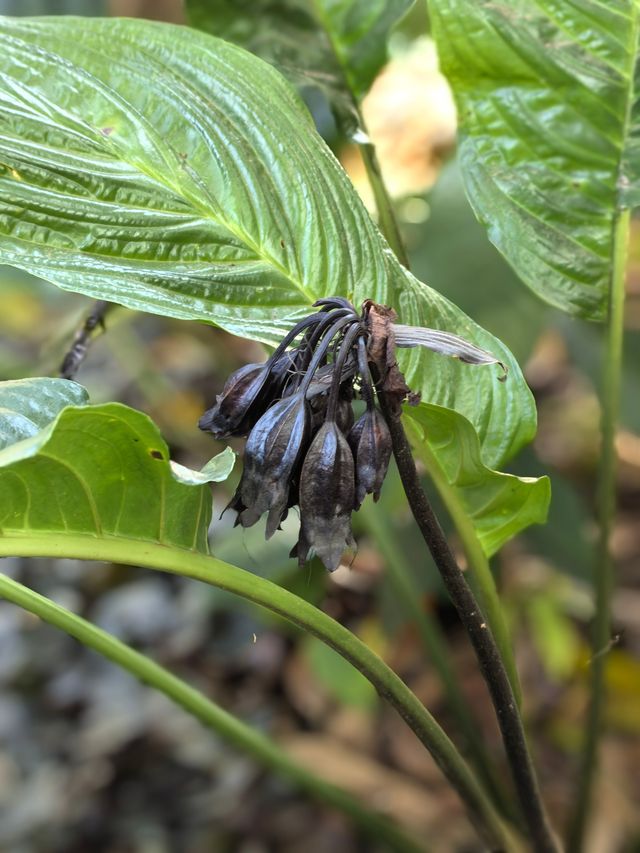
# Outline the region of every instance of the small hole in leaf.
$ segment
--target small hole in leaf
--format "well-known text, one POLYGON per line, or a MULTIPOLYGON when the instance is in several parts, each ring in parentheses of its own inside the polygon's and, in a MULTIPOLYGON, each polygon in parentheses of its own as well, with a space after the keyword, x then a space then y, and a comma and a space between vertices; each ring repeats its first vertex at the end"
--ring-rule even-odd
POLYGON ((149 451, 152 458, 157 459, 163 460, 164 458, 161 452, 157 450, 153 449, 149 451))

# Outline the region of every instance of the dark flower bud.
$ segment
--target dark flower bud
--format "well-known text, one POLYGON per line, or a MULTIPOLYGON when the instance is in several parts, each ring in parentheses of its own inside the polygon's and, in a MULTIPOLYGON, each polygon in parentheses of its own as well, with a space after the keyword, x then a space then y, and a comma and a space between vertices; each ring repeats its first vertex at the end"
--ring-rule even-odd
POLYGON ((271 537, 286 514, 289 503, 290 484, 298 469, 307 443, 309 430, 309 418, 308 407, 303 394, 294 394, 275 403, 265 412, 252 429, 246 445, 243 475, 238 490, 238 500, 245 508, 240 512, 239 519, 243 527, 251 526, 268 510, 266 539, 271 537))
POLYGON ((273 360, 271 370, 269 381, 274 392, 283 388, 288 379, 296 375, 298 371, 298 364, 301 354, 301 350, 297 348, 291 350, 287 350, 273 360))
POLYGON ((355 423, 348 436, 348 442, 352 450, 355 461, 355 478, 356 482, 355 505, 356 510, 360 507, 366 495, 372 493, 374 501, 378 500, 383 481, 386 475, 392 450, 392 444, 389 429, 383 416, 377 408, 371 406, 355 423))
POLYGON ((352 382, 343 382, 340 387, 336 408, 335 419, 338 426, 342 433, 347 436, 354 424, 354 414, 352 406, 354 395, 352 382))
POLYGON ((326 420, 327 406, 327 395, 320 395, 311 399, 310 403, 311 419, 311 434, 315 435, 325 421, 326 420))
POLYGON ((301 526, 299 540, 291 556, 297 556, 301 566, 314 552, 330 572, 336 569, 346 548, 355 546, 351 528, 351 513, 354 507, 354 495, 355 487, 353 454, 345 437, 333 421, 327 421, 320 429, 313 440, 305 458, 300 476, 299 495, 301 526))
POLYGON ((242 436, 247 434, 261 413, 260 397, 269 376, 269 362, 258 364, 248 364, 235 371, 226 381, 222 394, 218 395, 216 404, 204 413, 198 424, 201 430, 210 432, 218 439, 230 436, 242 436))

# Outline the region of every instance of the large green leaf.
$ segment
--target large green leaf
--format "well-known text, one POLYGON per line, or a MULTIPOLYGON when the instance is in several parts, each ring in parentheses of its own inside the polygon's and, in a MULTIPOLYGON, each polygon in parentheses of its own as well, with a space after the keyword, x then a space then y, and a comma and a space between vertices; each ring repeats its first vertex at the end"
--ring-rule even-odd
POLYGON ((415 0, 256 0, 186 0, 187 13, 192 24, 200 29, 240 45, 275 65, 296 84, 316 86, 324 91, 339 114, 353 112, 353 101, 362 98, 387 58, 387 41, 390 30, 412 5, 415 0))
POLYGON ((323 142, 294 91, 272 67, 243 50, 193 30, 141 21, 52 18, 0 21, 4 75, 0 90, 0 247, 2 259, 66 288, 142 310, 213 323, 237 334, 271 343, 320 296, 343 295, 360 304, 366 297, 395 307, 403 323, 452 331, 493 352, 511 368, 508 382, 500 383, 498 370, 468 366, 418 348, 399 354, 409 382, 430 403, 458 412, 474 424, 485 465, 496 467, 533 436, 536 410, 518 366, 507 349, 446 299, 411 276, 388 249, 345 174, 323 142))
POLYGON ((0 382, 0 450, 16 442, 33 436, 50 423, 61 410, 67 406, 82 406, 88 401, 87 391, 81 386, 69 380, 50 378, 35 378, 0 382))
MULTIPOLYGON (((225 451, 209 463, 206 475, 199 480, 195 472, 170 464, 168 450, 156 427, 146 415, 118 403, 95 406, 67 406, 42 430, 0 450, 0 534, 52 532, 145 540, 208 553, 207 535, 211 514, 211 493, 205 482, 224 479, 233 465, 234 453, 225 451)), ((31 390, 46 392, 54 380, 30 380, 31 390)), ((4 399, 9 387, 19 383, 1 383, 0 402, 4 399)), ((30 407, 27 395, 14 407, 18 410, 30 407)), ((0 432, 3 428, 4 412, 0 409, 0 432)))
POLYGON ((408 425, 419 456, 421 447, 426 443, 437 457, 448 482, 457 489, 465 511, 473 523, 485 554, 491 556, 514 535, 530 525, 545 522, 550 498, 550 483, 547 477, 537 478, 519 477, 490 470, 482 461, 477 435, 468 420, 451 412, 431 405, 424 405, 407 411, 411 415, 408 425))
POLYGON ((443 71, 452 85, 460 115, 460 157, 470 200, 479 218, 488 226, 490 238, 510 262, 523 280, 543 299, 567 311, 592 319, 602 319, 605 311, 613 249, 612 223, 619 209, 640 202, 640 149, 639 52, 640 4, 635 0, 514 0, 507 4, 484 0, 428 0, 443 71))

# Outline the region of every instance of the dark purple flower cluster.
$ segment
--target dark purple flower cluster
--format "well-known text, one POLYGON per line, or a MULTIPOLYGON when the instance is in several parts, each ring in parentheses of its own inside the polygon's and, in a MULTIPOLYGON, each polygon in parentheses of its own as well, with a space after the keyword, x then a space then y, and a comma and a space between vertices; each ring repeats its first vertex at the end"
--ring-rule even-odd
POLYGON ((395 362, 395 347, 423 347, 470 364, 500 364, 506 377, 506 368, 490 353, 447 331, 397 324, 394 310, 367 300, 360 315, 348 300, 336 297, 317 300, 317 311, 302 320, 286 335, 267 362, 243 366, 228 379, 215 405, 200 418, 199 427, 219 438, 248 435, 242 479, 229 507, 237 512, 236 524, 251 527, 267 512, 266 537, 271 538, 293 505, 300 508, 300 535, 293 552, 301 565, 315 553, 330 571, 336 570, 345 549, 354 546, 350 514, 359 508, 368 493, 377 501, 391 456, 391 437, 387 423, 376 403, 376 394, 384 394, 388 406, 399 409, 402 400, 416 402, 395 362), (353 402, 359 397, 365 404, 365 412, 354 422, 353 402))
POLYGON ((266 536, 270 539, 292 506, 300 506, 300 535, 291 556, 297 556, 301 565, 316 553, 330 571, 336 570, 345 549, 354 546, 350 516, 370 493, 377 501, 391 456, 391 439, 386 422, 376 405, 367 347, 369 332, 365 311, 360 315, 346 299, 332 298, 317 301, 317 312, 300 321, 285 337, 266 363, 245 365, 229 377, 215 405, 202 416, 199 426, 216 437, 247 436, 243 476, 229 507, 238 512, 236 523, 248 528, 267 512, 266 536), (353 403, 359 397, 365 402, 365 412, 354 422, 353 403))

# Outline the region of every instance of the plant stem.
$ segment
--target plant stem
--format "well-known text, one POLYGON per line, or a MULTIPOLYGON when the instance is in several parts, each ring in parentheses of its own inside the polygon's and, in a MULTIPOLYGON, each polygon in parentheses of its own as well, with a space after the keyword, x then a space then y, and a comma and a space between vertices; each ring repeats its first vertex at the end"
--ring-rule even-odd
POLYGON ((60 368, 60 377, 67 379, 73 379, 87 355, 89 347, 93 339, 96 328, 101 327, 104 331, 104 320, 106 315, 115 305, 106 301, 98 300, 93 305, 81 327, 76 331, 72 345, 65 355, 60 368))
MULTIPOLYGON (((374 145, 370 143, 366 143, 359 146, 370 186, 374 196, 380 229, 399 261, 408 269, 409 261, 390 197, 382 177, 374 145)), ((366 134, 363 116, 359 114, 360 123, 363 130, 366 134)))
POLYGON ((518 706, 521 707, 522 700, 520 683, 508 629, 498 595, 494 578, 487 558, 470 519, 459 502, 454 489, 449 483, 426 438, 422 438, 420 442, 419 454, 426 464, 428 473, 434 484, 455 526, 468 562, 472 569, 469 575, 469 583, 478 599, 482 610, 486 616, 506 669, 518 706))
POLYGON ((323 641, 356 667, 400 714, 431 754, 436 762, 467 807, 470 817, 485 841, 492 850, 514 850, 516 842, 499 817, 476 779, 454 745, 415 695, 389 667, 350 631, 306 601, 273 583, 213 557, 148 541, 65 533, 24 533, 8 530, 0 538, 0 556, 47 557, 60 557, 103 561, 148 567, 200 580, 239 595, 279 615, 323 641))
POLYGON ((481 671, 490 692, 518 796, 533 848, 540 853, 555 853, 558 848, 545 813, 516 700, 500 654, 488 624, 451 550, 419 480, 409 443, 401 421, 401 412, 394 409, 385 393, 379 392, 378 398, 391 432, 394 456, 411 510, 442 577, 444 584, 474 647, 481 671))
POLYGON ((466 750, 493 801, 505 817, 517 823, 518 818, 501 784, 496 778, 488 756, 482 744, 482 735, 470 711, 450 662, 445 637, 437 622, 430 613, 421 608, 411 576, 411 572, 389 523, 377 504, 364 503, 359 512, 359 516, 369 533, 373 536, 386 562, 386 573, 393 588, 394 595, 417 628, 426 657, 436 670, 440 678, 447 701, 465 743, 466 750))
POLYGON ((625 278, 631 212, 626 208, 618 214, 614 226, 614 253, 610 288, 606 336, 606 346, 601 395, 601 430, 602 442, 599 460, 597 496, 599 531, 594 578, 595 615, 592 630, 592 654, 590 674, 590 701, 574 812, 569 828, 567 847, 569 853, 578 853, 582 848, 590 807, 597 760, 598 744, 602 729, 605 698, 605 671, 611 636, 611 598, 614 581, 614 567, 611 549, 611 538, 616 512, 616 478, 617 462, 615 441, 620 403, 621 374, 623 357, 625 278))
POLYGON ((105 631, 0 573, 0 596, 74 637, 166 696, 211 729, 269 769, 287 778, 310 795, 348 815, 368 836, 383 840, 394 850, 404 853, 420 853, 426 849, 414 842, 382 815, 370 811, 362 806, 346 792, 319 778, 291 759, 265 736, 250 727, 208 699, 201 693, 147 657, 129 647, 105 631))
MULTIPOLYGON (((520 685, 508 630, 498 597, 494 579, 487 559, 470 520, 458 500, 453 489, 449 484, 426 440, 421 440, 421 451, 428 455, 427 463, 431 477, 457 529, 469 564, 472 568, 471 581, 479 598, 501 653, 519 708, 522 700, 520 685)), ((409 270, 410 263, 401 235, 394 207, 381 174, 374 146, 368 143, 360 147, 367 175, 375 200, 380 228, 390 246, 402 264, 409 270)), ((358 112, 361 128, 366 131, 363 116, 358 112)))

